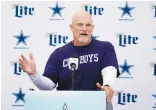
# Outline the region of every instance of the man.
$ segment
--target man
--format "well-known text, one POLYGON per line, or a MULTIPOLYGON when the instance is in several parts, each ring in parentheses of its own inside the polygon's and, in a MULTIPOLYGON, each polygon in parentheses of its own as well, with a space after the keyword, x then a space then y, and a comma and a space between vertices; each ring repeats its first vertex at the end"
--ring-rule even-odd
POLYGON ((73 41, 69 43, 64 46, 57 49, 52 53, 47 62, 43 76, 41 76, 37 73, 36 68, 35 60, 34 59, 32 53, 30 53, 30 60, 27 60, 22 54, 20 59, 19 60, 22 70, 23 70, 28 74, 30 78, 37 87, 42 90, 53 90, 58 83, 57 90, 70 90, 72 87, 72 81, 71 74, 72 74, 68 64, 69 63, 69 59, 73 56, 77 56, 79 60, 78 69, 76 72, 76 75, 74 85, 74 90, 99 90, 106 91, 107 97, 107 110, 113 110, 113 108, 111 102, 114 93, 112 89, 112 86, 117 76, 118 65, 116 56, 114 48, 112 44, 108 42, 100 41, 94 39, 93 40, 91 36, 94 27, 92 18, 90 14, 83 10, 78 10, 74 15, 72 19, 72 23, 70 26, 71 30, 73 34, 73 41))

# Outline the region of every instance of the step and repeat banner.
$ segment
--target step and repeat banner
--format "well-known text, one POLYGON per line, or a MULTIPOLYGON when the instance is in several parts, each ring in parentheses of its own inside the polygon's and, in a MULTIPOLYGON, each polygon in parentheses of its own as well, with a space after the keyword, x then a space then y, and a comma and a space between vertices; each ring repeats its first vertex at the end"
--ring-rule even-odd
POLYGON ((93 38, 104 41, 109 41, 114 45, 117 56, 120 69, 120 76, 117 78, 113 88, 115 92, 112 102, 114 106, 114 110, 130 110, 134 109, 143 110, 156 110, 156 2, 137 2, 133 1, 111 2, 50 2, 28 2, 2 2, 2 22, 1 26, 2 32, 1 38, 2 40, 1 44, 2 48, 2 71, 1 75, 2 81, 2 110, 24 110, 26 92, 33 90, 38 91, 29 78, 27 74, 22 71, 19 65, 18 60, 22 54, 28 58, 29 51, 33 53, 37 66, 37 71, 42 75, 46 64, 46 63, 50 55, 55 49, 64 45, 73 40, 72 33, 69 26, 71 23, 72 17, 75 12, 81 8, 89 12, 93 18, 95 27, 93 33, 93 38))

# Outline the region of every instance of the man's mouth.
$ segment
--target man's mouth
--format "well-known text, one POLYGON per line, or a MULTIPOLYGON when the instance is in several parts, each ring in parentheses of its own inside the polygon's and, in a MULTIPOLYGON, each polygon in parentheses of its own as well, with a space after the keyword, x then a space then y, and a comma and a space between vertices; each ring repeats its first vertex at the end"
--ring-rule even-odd
POLYGON ((82 34, 79 35, 87 36, 89 34, 84 33, 82 34))

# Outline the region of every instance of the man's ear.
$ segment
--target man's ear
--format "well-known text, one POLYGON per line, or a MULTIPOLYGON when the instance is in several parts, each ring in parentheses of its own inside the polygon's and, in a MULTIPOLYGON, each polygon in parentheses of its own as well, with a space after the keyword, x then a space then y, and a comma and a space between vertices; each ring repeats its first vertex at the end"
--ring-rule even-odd
POLYGON ((93 28, 94 30, 94 26, 93 24, 93 28))
POLYGON ((71 23, 70 26, 71 31, 73 27, 71 23))

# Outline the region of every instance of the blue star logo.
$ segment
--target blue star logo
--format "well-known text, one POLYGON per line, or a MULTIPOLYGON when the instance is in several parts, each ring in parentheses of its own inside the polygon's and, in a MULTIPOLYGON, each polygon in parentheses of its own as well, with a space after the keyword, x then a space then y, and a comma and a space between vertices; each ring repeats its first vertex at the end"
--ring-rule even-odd
POLYGON ((155 98, 156 98, 156 94, 151 95, 155 98))
POLYGON ((21 87, 18 93, 12 93, 15 97, 16 95, 16 99, 15 103, 16 103, 20 100, 24 102, 25 104, 24 95, 25 97, 25 93, 23 93, 21 87))
POLYGON ((91 38, 96 39, 100 36, 91 35, 91 38))
MULTIPOLYGON (((156 102, 155 102, 152 108, 156 108, 156 102)), ((156 94, 151 95, 155 98, 156 98, 156 94)))
POLYGON ((13 36, 18 39, 18 41, 16 45, 18 45, 20 43, 25 43, 23 44, 27 45, 25 41, 29 36, 25 36, 22 30, 21 31, 20 35, 13 36))
POLYGON ((134 9, 136 7, 129 7, 127 2, 126 1, 125 7, 119 7, 119 10, 120 8, 123 12, 121 16, 122 17, 126 14, 127 14, 131 17, 132 17, 130 11, 134 9))
POLYGON ((128 65, 127 61, 125 60, 123 65, 120 65, 120 67, 122 70, 121 69, 121 73, 122 75, 125 71, 126 72, 130 75, 131 75, 129 69, 133 67, 135 65, 128 65))
POLYGON ((52 11, 53 9, 53 12, 52 17, 57 14, 62 17, 61 11, 66 7, 59 7, 58 3, 57 1, 55 7, 49 7, 52 11))

